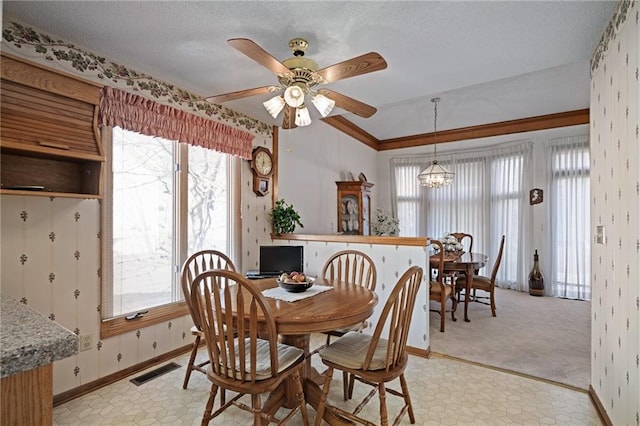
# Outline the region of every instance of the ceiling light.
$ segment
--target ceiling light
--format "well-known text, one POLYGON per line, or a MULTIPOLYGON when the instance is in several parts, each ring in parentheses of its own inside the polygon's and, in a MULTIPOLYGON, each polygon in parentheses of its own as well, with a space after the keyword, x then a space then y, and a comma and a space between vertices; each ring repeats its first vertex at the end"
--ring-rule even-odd
POLYGON ((431 165, 421 172, 418 177, 420 185, 432 188, 439 188, 451 184, 453 180, 455 173, 450 171, 445 167, 439 164, 437 160, 437 148, 436 150, 437 142, 436 136, 437 130, 437 104, 440 100, 440 98, 434 98, 430 100, 434 103, 434 158, 431 165))
MULTIPOLYGON (((314 81, 310 80, 306 82, 288 82, 283 95, 278 95, 262 103, 265 108, 273 118, 277 118, 281 111, 286 107, 295 108, 295 121, 296 126, 306 126, 310 124, 311 120, 308 109, 305 105, 305 97, 309 95, 313 104, 322 116, 325 117, 332 111, 335 105, 335 101, 326 96, 313 91, 311 87, 314 85, 314 81)), ((284 84, 286 82, 280 81, 284 84)))
POLYGON ((335 101, 330 99, 325 96, 321 94, 316 94, 312 99, 313 104, 323 117, 326 117, 332 110, 335 105, 335 101))
POLYGON ((298 126, 306 126, 310 124, 311 122, 309 112, 306 106, 302 105, 296 109, 296 113, 295 124, 298 126))
POLYGON ((275 119, 282 110, 286 104, 284 99, 280 96, 275 96, 269 100, 262 103, 273 118, 275 119))
POLYGON ((432 164, 420 173, 418 177, 420 185, 432 188, 439 188, 450 184, 453 182, 454 174, 443 166, 439 164, 437 160, 433 160, 432 164))
POLYGON ((289 106, 295 108, 301 106, 304 102, 304 96, 305 94, 302 88, 297 85, 293 85, 286 88, 284 95, 284 99, 289 106))

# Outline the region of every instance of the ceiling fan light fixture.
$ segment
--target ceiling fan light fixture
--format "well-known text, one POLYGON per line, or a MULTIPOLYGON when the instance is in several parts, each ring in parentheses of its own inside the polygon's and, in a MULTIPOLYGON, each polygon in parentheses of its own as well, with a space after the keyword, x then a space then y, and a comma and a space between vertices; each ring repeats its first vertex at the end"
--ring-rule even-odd
POLYGON ((325 117, 331 112, 335 105, 335 101, 321 94, 316 94, 312 99, 313 104, 323 117, 325 117))
POLYGON ((264 102, 263 101, 263 105, 270 115, 275 119, 283 109, 286 104, 284 99, 280 96, 276 96, 264 102))
POLYGON ((295 124, 300 127, 307 126, 311 123, 311 120, 308 109, 306 106, 302 105, 296 109, 296 113, 295 124))
POLYGON ((288 106, 296 108, 299 107, 304 103, 304 98, 305 94, 303 89, 297 85, 294 85, 287 87, 284 93, 284 99, 288 106))

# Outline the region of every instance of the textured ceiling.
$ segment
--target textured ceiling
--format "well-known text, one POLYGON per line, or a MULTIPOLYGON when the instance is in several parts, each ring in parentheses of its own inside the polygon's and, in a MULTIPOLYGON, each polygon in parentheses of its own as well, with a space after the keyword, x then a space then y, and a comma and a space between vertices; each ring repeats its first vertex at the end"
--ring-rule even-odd
MULTIPOLYGON (((226 39, 242 37, 251 39, 279 60, 291 57, 287 42, 294 37, 304 37, 310 44, 305 56, 315 60, 321 68, 372 51, 380 53, 388 63, 388 69, 335 82, 326 87, 376 107, 379 111, 371 118, 363 119, 336 108, 332 115, 340 114, 380 140, 433 131, 433 96, 441 97, 438 113, 438 130, 462 127, 580 109, 589 108, 589 59, 618 3, 591 1, 498 2, 488 1, 454 2, 336 2, 278 1, 137 2, 3 1, 4 21, 16 20, 83 47, 115 61, 204 96, 224 93, 278 83, 274 74, 228 45, 226 39)), ((230 107, 269 123, 280 125, 281 119, 273 120, 260 104, 271 95, 263 95, 226 103, 230 107)), ((326 125, 317 122, 318 114, 311 106, 312 125, 326 125)))

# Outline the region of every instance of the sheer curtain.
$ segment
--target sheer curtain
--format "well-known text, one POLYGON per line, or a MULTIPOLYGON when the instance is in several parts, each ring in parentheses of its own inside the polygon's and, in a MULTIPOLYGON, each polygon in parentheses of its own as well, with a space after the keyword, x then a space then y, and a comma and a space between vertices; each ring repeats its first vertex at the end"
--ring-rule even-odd
POLYGON ((532 142, 519 142, 481 150, 449 153, 440 156, 439 162, 456 173, 453 185, 436 189, 420 187, 417 178, 418 173, 430 164, 431 156, 398 157, 391 159, 391 177, 392 181, 393 213, 400 221, 400 235, 405 236, 427 236, 439 238, 450 232, 466 232, 474 235, 474 252, 489 254, 489 262, 483 274, 489 274, 498 251, 501 236, 506 235, 505 251, 497 281, 500 286, 527 290, 528 258, 530 240, 529 213, 525 201, 531 182, 532 142))
POLYGON ((549 222, 551 226, 550 256, 551 262, 551 272, 548 280, 553 295, 559 297, 590 300, 591 296, 590 275, 590 258, 591 254, 590 237, 590 166, 589 141, 587 136, 577 136, 551 140, 547 143, 548 175, 550 193, 549 202, 549 222))
POLYGON ((400 220, 399 227, 401 236, 428 236, 435 237, 435 235, 428 235, 426 219, 427 215, 427 202, 426 197, 421 196, 422 192, 417 180, 418 174, 429 165, 428 157, 416 156, 414 157, 398 157, 390 159, 391 181, 392 211, 392 215, 400 220))

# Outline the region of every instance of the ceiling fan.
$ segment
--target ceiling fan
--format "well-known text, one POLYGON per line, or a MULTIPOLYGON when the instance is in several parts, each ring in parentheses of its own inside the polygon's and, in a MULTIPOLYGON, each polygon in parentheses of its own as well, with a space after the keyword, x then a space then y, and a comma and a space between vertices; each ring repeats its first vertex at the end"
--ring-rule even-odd
POLYGON ((365 118, 372 116, 378 110, 371 106, 342 94, 325 88, 317 88, 317 86, 384 69, 388 66, 381 54, 372 52, 320 69, 315 61, 304 57, 304 53, 308 47, 308 42, 301 38, 295 38, 289 41, 289 46, 294 56, 280 62, 253 41, 245 38, 235 38, 227 41, 231 46, 276 74, 280 86, 270 85, 207 97, 210 102, 221 103, 266 93, 284 92, 262 103, 268 111, 275 119, 284 110, 282 129, 289 129, 310 124, 311 120, 304 100, 307 95, 323 117, 327 116, 335 106, 365 118))

